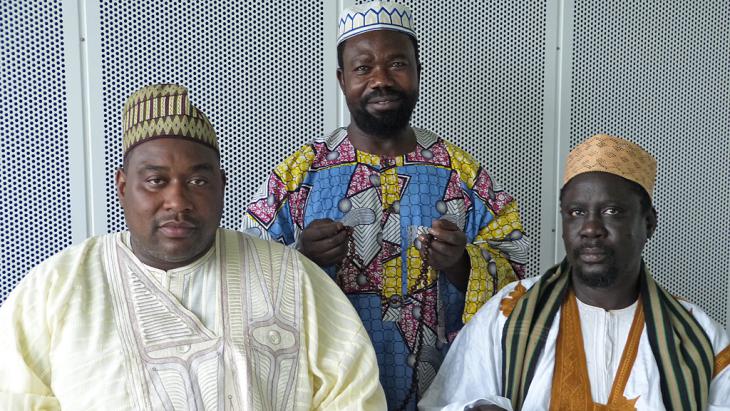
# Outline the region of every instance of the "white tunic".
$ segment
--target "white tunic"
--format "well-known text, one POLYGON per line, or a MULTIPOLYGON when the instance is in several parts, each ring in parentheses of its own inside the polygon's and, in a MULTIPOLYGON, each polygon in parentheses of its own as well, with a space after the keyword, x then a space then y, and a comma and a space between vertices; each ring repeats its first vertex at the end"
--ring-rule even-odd
POLYGON ((591 392, 594 402, 604 404, 608 402, 614 379, 622 357, 624 346, 627 340, 638 302, 620 310, 607 311, 599 307, 594 307, 583 303, 578 299, 578 305, 589 379, 591 384, 591 392))
MULTIPOLYGON (((507 410, 512 410, 511 401, 501 396, 502 331, 507 318, 500 310, 500 302, 517 286, 517 281, 507 286, 494 296, 461 331, 454 342, 436 378, 419 405, 420 410, 462 410, 466 407, 477 404, 495 404, 507 410)), ((578 302, 580 318, 592 395, 594 402, 606 404, 634 315, 636 303, 624 309, 610 312, 578 302)), ((665 410, 661 393, 659 371, 644 327, 640 340, 638 353, 623 396, 632 399, 637 397, 636 410, 665 410)), ((538 361, 534 377, 524 401, 523 411, 549 410, 557 338, 560 321, 559 310, 548 334, 544 350, 538 361)), ((683 306, 690 311, 709 337, 716 355, 730 345, 730 334, 695 305, 682 301, 683 306)), ((711 381, 708 411, 730 410, 730 367, 727 367, 711 381)), ((541 277, 522 280, 522 285, 528 289, 541 277)))
POLYGON ((124 232, 90 239, 50 258, 29 273, 0 308, 0 410, 248 410, 385 409, 385 396, 380 386, 374 349, 354 309, 333 281, 316 265, 290 248, 221 229, 211 250, 195 262, 167 272, 143 265, 134 255, 124 232))

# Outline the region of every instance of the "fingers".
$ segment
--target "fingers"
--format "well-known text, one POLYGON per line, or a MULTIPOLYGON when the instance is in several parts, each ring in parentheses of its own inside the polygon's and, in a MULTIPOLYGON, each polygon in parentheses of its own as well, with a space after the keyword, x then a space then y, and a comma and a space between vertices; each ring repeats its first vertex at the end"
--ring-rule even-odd
POLYGON ((323 267, 339 263, 345 256, 347 251, 348 235, 341 223, 328 219, 323 219, 314 221, 303 230, 300 240, 300 245, 299 250, 306 256, 319 265, 323 267))
MULTIPOLYGON (((348 235, 346 231, 342 230, 334 235, 329 237, 314 241, 309 241, 304 245, 307 245, 309 249, 315 250, 319 255, 333 249, 341 248, 346 250, 347 246, 348 239, 348 235)), ((304 239, 301 241, 304 243, 304 239)))
POLYGON ((429 232, 434 238, 434 242, 440 242, 450 244, 450 245, 463 247, 466 243, 466 238, 464 232, 460 230, 458 226, 452 222, 447 220, 434 220, 430 229, 429 232))
POLYGON ((464 252, 464 247, 455 246, 439 241, 432 241, 428 257, 429 265, 438 270, 447 269, 458 263, 464 252))
POLYGON ((344 230, 344 225, 340 222, 336 222, 330 219, 318 219, 320 220, 315 220, 311 223, 303 230, 301 235, 303 241, 317 241, 332 237, 336 235, 344 230))
POLYGON ((442 256, 447 257, 453 255, 455 259, 459 257, 465 248, 464 245, 461 246, 448 243, 434 239, 431 243, 430 251, 432 258, 435 256, 442 256))
MULTIPOLYGON (((447 220, 434 220, 430 229, 429 232, 433 237, 432 245, 436 246, 439 242, 441 246, 436 250, 446 250, 448 245, 462 250, 466 244, 466 238, 465 233, 458 228, 455 224, 447 220)), ((421 236, 420 239, 423 243, 425 237, 421 236)))
MULTIPOLYGON (((430 265, 436 270, 448 269, 458 264, 463 256, 466 245, 466 236, 464 232, 459 229, 457 225, 450 221, 446 220, 434 220, 429 231, 432 237, 430 243, 428 260, 430 265)), ((424 236, 420 236, 419 239, 423 245, 428 241, 424 236)), ((421 252, 422 258, 424 253, 422 247, 421 252)))
POLYGON ((347 241, 345 240, 335 247, 324 251, 318 254, 318 259, 317 263, 322 266, 328 266, 337 264, 341 263, 344 259, 346 255, 347 251, 347 241))
POLYGON ((456 231, 460 231, 459 227, 451 221, 446 219, 436 219, 432 221, 432 225, 431 229, 433 230, 456 231))

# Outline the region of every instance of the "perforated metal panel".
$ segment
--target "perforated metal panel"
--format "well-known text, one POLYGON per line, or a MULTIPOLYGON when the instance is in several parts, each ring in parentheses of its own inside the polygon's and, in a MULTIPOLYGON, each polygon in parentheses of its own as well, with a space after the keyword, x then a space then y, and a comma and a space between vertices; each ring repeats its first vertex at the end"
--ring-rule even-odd
MULTIPOLYGON (((564 1, 570 17, 560 24, 557 1, 496 1, 464 3, 407 0, 414 11, 424 67, 420 100, 412 123, 429 128, 473 154, 518 200, 533 247, 529 262, 531 276, 550 251, 554 190, 547 182, 560 171, 549 153, 559 139, 573 145, 595 132, 607 132, 631 138, 656 153, 660 166, 656 198, 661 220, 656 237, 652 239, 645 254, 658 279, 672 291, 702 305, 715 319, 726 323, 728 312, 730 197, 730 139, 724 136, 729 127, 730 38, 726 35, 730 9, 723 0, 662 2, 564 1), (570 39, 566 76, 552 65, 560 27, 570 39), (566 96, 562 114, 552 115, 557 99, 553 93, 566 96), (568 135, 554 136, 552 120, 568 135)), ((121 163, 119 115, 125 98, 142 85, 153 82, 177 82, 190 86, 193 101, 208 114, 221 138, 223 164, 229 175, 223 226, 237 228, 244 205, 275 164, 305 142, 332 129, 339 109, 333 69, 335 21, 341 1, 288 0, 281 2, 246 2, 216 1, 172 3, 161 0, 124 2, 87 2, 78 25, 88 27, 92 41, 85 65, 70 73, 63 56, 79 52, 77 44, 64 44, 64 27, 79 10, 62 18, 61 2, 3 2, 2 19, 2 153, 3 273, 0 277, 0 301, 31 266, 64 247, 87 228, 79 220, 97 221, 92 233, 125 229, 113 182, 114 171, 121 163), (69 173, 69 142, 76 145, 80 120, 80 110, 90 120, 91 157, 84 159, 92 168, 89 215, 73 216, 69 193, 85 176, 69 173), (69 88, 68 78, 90 76, 90 106, 80 108, 69 95, 82 95, 81 84, 69 88)))
POLYGON ((415 29, 419 37, 420 53, 423 67, 419 102, 412 121, 413 125, 430 129, 473 155, 490 174, 517 198, 526 231, 533 245, 528 264, 528 274, 539 274, 540 258, 540 232, 543 216, 542 169, 546 165, 542 156, 545 133, 543 121, 545 100, 544 87, 546 15, 546 1, 500 1, 472 2, 466 8, 462 2, 421 1, 401 1, 413 9, 415 29))
POLYGON ((222 226, 236 229, 240 224, 246 204, 271 169, 288 154, 309 140, 324 133, 325 100, 324 49, 324 1, 248 2, 215 1, 201 2, 173 2, 154 0, 137 2, 132 6, 126 2, 102 1, 101 6, 101 33, 106 183, 106 229, 111 232, 125 229, 122 211, 118 203, 113 177, 115 169, 121 165, 121 111, 125 98, 144 84, 156 82, 175 82, 189 87, 193 103, 208 115, 220 139, 223 166, 229 176, 222 226))
POLYGON ((0 7, 0 30, 2 34, 2 77, 0 81, 0 145, 1 149, 0 184, 2 227, 0 238, 2 245, 2 263, 0 271, 0 303, 30 269, 49 256, 69 245, 72 239, 69 178, 68 119, 64 57, 63 16, 60 1, 27 2, 23 1, 3 1, 0 7))
POLYGON ((700 2, 686 0, 666 2, 575 1, 574 11, 570 138, 571 147, 594 133, 606 132, 627 138, 640 144, 654 154, 658 162, 658 178, 654 200, 659 216, 658 230, 645 251, 645 257, 656 278, 672 292, 700 305, 714 318, 725 325, 728 315, 728 284, 730 280, 730 239, 727 232, 730 225, 730 113, 730 38, 728 34, 730 8, 725 0, 708 0, 700 2))

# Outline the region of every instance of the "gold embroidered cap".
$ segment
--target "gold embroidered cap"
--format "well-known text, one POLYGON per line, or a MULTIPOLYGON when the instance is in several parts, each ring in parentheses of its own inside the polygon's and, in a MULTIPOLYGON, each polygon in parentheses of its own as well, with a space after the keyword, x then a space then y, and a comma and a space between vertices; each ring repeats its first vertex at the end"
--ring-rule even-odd
POLYGON ((123 108, 123 149, 125 158, 130 150, 143 142, 158 138, 180 138, 192 140, 210 147, 219 153, 217 138, 214 130, 205 114, 194 106, 190 101, 187 88, 174 84, 154 84, 143 87, 128 98, 123 108))
POLYGON ((337 45, 350 38, 366 32, 378 30, 393 30, 402 32, 411 36, 415 39, 418 39, 413 28, 413 20, 412 11, 407 6, 393 2, 372 1, 354 6, 343 10, 338 21, 338 34, 337 45))
POLYGON ((614 174, 637 183, 648 193, 649 197, 653 199, 653 189, 655 184, 657 165, 655 158, 640 146, 636 144, 621 138, 604 134, 600 134, 591 137, 574 148, 569 154, 567 158, 563 182, 563 187, 575 176, 583 173, 599 171, 614 174))

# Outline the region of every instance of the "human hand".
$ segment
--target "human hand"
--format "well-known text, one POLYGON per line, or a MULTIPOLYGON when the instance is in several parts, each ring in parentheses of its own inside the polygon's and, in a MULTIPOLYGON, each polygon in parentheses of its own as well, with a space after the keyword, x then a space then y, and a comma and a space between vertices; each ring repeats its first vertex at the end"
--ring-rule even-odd
MULTIPOLYGON (((455 223, 445 219, 433 220, 432 226, 429 232, 432 238, 430 242, 428 261, 429 265, 435 269, 445 272, 447 278, 458 290, 465 291, 468 285, 469 275, 471 267, 471 263, 466 250, 466 236, 455 223)), ((418 237, 422 244, 428 243, 428 239, 423 235, 418 237)), ((421 247, 421 257, 424 258, 424 247, 421 247)))
POLYGON ((346 255, 348 242, 348 236, 344 226, 341 222, 337 222, 330 219, 318 219, 311 223, 302 231, 299 242, 299 251, 314 262, 321 267, 329 266, 340 263, 346 255))
MULTIPOLYGON (((432 227, 428 230, 432 237, 430 242, 429 265, 437 270, 446 271, 451 271, 459 265, 465 257, 466 237, 456 224, 448 220, 442 219, 432 221, 432 227)), ((423 245, 428 241, 424 236, 420 236, 419 239, 423 245)), ((421 257, 425 249, 421 248, 421 257)))

